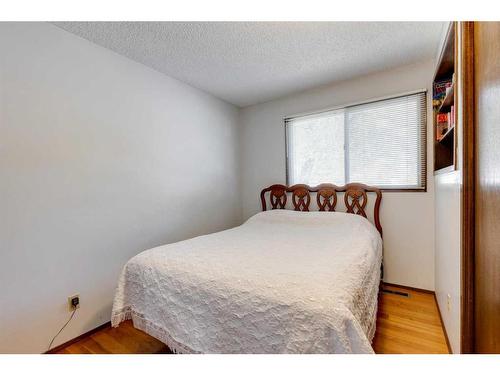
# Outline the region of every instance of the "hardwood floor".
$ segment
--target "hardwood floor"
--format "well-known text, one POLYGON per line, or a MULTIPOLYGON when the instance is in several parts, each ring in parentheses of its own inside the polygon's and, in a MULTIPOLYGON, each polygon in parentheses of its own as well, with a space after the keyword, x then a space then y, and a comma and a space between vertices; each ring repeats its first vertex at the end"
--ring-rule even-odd
POLYGON ((56 352, 55 354, 150 354, 171 353, 165 344, 143 332, 134 328, 131 321, 126 321, 117 328, 112 328, 108 326, 56 352))
MULTIPOLYGON (((433 294, 391 286, 387 286, 383 289, 409 293, 409 297, 393 294, 383 293, 380 298, 377 325, 377 331, 374 339, 373 346, 376 353, 406 354, 421 353, 448 353, 448 350, 438 311, 433 294)), ((56 352, 58 354, 121 354, 144 353, 171 353, 164 344, 141 331, 135 329, 129 320, 121 324, 119 328, 106 327, 56 352)))
POLYGON ((385 285, 384 289, 409 293, 409 298, 395 294, 383 293, 379 301, 376 336, 373 341, 373 346, 376 353, 391 354, 445 354, 449 353, 434 294, 416 291, 404 288, 385 285))

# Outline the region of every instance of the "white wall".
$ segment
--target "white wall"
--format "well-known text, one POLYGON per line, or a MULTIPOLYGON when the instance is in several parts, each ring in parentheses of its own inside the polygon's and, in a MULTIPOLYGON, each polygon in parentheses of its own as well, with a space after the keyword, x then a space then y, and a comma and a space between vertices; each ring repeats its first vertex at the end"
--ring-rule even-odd
POLYGON ((109 320, 115 285, 122 266, 130 257, 147 248, 197 235, 220 230, 239 224, 241 219, 239 200, 238 110, 229 104, 48 24, 36 23, 0 23, 0 352, 44 352, 51 338, 69 317, 66 297, 80 292, 82 305, 72 321, 54 344, 60 344, 109 320))
MULTIPOLYGON (((460 311, 461 307, 461 215, 462 206, 461 202, 462 196, 462 155, 463 145, 462 106, 458 105, 458 120, 455 130, 457 134, 457 169, 451 172, 434 176, 435 182, 435 230, 436 234, 435 265, 435 292, 440 311, 449 341, 453 353, 460 353, 461 317, 460 311), (448 297, 451 302, 448 304, 448 297)), ((461 92, 461 76, 457 73, 458 95, 458 101, 462 101, 461 92)), ((458 60, 458 72, 461 68, 459 58, 458 60)), ((460 30, 456 30, 460 39, 460 30)))
POLYGON ((446 331, 453 353, 460 353, 460 312, 461 286, 460 264, 461 234, 460 230, 461 224, 461 196, 462 176, 460 171, 452 172, 435 176, 435 218, 436 222, 435 289, 436 297, 446 331), (451 300, 448 306, 448 295, 451 300))
MULTIPOLYGON (((434 61, 428 61, 417 64, 370 75, 304 92, 274 101, 245 108, 240 112, 241 133, 243 216, 247 218, 260 210, 259 192, 262 188, 274 183, 285 183, 285 138, 283 118, 288 115, 312 111, 424 88, 430 89, 434 67, 434 61)), ((388 192, 384 194, 381 212, 381 220, 384 231, 385 281, 434 291, 434 181, 432 171, 432 119, 429 115, 428 148, 428 187, 426 193, 388 192)), ((431 103, 429 95, 428 100, 429 111, 431 103)))

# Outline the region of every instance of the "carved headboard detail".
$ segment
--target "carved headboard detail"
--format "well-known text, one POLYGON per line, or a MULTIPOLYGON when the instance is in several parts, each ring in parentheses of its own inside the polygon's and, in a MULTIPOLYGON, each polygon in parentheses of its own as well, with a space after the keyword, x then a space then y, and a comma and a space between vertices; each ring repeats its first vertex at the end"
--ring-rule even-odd
POLYGON ((267 210, 266 196, 268 196, 270 201, 271 209, 286 209, 287 197, 288 193, 291 193, 293 209, 296 211, 309 211, 311 200, 311 193, 316 193, 316 203, 319 211, 336 211, 337 201, 337 193, 344 193, 344 202, 347 213, 357 214, 367 218, 366 210, 368 202, 368 193, 374 193, 376 197, 373 214, 374 224, 382 237, 382 228, 379 215, 380 207, 382 196, 380 189, 359 183, 351 183, 343 186, 338 186, 331 184, 323 184, 313 187, 303 184, 298 184, 291 186, 279 184, 272 185, 262 190, 260 194, 263 212, 267 210))

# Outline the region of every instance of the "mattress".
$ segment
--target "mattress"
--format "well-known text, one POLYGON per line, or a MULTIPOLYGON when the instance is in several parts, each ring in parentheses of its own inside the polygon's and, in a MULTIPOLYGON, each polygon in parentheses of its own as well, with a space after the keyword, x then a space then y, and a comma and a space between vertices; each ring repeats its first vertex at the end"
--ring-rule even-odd
POLYGON ((147 250, 130 259, 123 268, 116 291, 112 311, 112 326, 116 328, 123 320, 132 319, 134 326, 164 342, 171 350, 181 353, 374 353, 371 344, 376 326, 377 299, 382 257, 382 241, 379 233, 367 219, 358 215, 333 212, 299 212, 287 210, 272 210, 256 214, 239 227, 147 250))

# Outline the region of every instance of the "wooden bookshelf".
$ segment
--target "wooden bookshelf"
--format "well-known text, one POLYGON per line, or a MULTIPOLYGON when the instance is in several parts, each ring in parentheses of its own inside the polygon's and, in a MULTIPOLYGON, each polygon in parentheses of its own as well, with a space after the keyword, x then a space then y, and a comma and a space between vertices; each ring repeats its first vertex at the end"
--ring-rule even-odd
POLYGON ((449 143, 453 141, 454 139, 454 131, 455 127, 454 126, 450 128, 446 131, 446 132, 437 142, 442 144, 445 143, 449 143))
POLYGON ((433 82, 432 96, 433 100, 433 122, 434 154, 434 171, 437 172, 454 170, 456 167, 456 152, 457 136, 456 125, 457 121, 456 92, 456 77, 455 73, 456 69, 455 56, 456 34, 455 30, 456 26, 452 21, 448 30, 441 52, 433 82))

